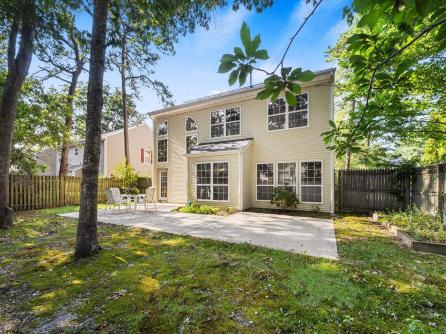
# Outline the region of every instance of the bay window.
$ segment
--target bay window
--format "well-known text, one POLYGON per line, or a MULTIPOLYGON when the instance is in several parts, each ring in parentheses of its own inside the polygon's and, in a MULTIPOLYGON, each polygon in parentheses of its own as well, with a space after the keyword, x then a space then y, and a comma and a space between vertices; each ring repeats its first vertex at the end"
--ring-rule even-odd
POLYGON ((228 162, 215 162, 211 163, 197 163, 197 187, 196 191, 198 200, 221 201, 228 201, 229 195, 229 166, 228 162))

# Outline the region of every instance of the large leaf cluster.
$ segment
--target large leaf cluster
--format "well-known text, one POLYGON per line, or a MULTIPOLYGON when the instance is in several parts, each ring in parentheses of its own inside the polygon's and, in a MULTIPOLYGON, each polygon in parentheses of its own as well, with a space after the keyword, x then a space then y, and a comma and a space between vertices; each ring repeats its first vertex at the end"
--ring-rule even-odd
POLYGON ((245 84, 248 76, 255 70, 261 71, 269 75, 264 81, 264 89, 258 93, 257 98, 262 100, 270 98, 273 102, 277 100, 278 96, 283 92, 289 105, 297 105, 296 95, 302 91, 299 82, 306 82, 314 79, 314 73, 308 70, 303 72, 302 68, 283 67, 283 59, 280 68, 280 75, 275 73, 279 68, 271 73, 256 67, 257 62, 269 59, 268 51, 265 49, 260 49, 261 39, 260 34, 251 39, 250 29, 244 21, 240 31, 240 37, 244 48, 236 46, 233 54, 224 54, 220 60, 219 73, 226 73, 231 71, 228 80, 229 85, 233 85, 238 81, 241 87, 245 84))

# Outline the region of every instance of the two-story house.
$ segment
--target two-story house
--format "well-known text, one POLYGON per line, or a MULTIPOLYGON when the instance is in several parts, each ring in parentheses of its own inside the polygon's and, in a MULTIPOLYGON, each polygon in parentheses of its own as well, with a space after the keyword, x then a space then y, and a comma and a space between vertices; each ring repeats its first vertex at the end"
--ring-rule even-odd
MULTIPOLYGON (((131 166, 142 176, 151 176, 153 165, 153 144, 152 139, 153 137, 152 130, 147 124, 143 124, 129 128, 129 158, 131 166)), ((101 135, 101 152, 99 170, 100 176, 110 176, 118 164, 125 161, 123 128, 115 131, 105 133, 101 135)), ((84 145, 84 140, 79 140, 70 146, 68 154, 68 176, 81 176, 83 163, 84 145)), ((43 175, 51 175, 55 176, 59 174, 60 164, 60 149, 48 149, 37 154, 37 158, 39 162, 47 166, 43 175)))
POLYGON ((235 207, 242 210, 250 207, 269 208, 274 187, 287 186, 296 192, 300 201, 299 209, 334 212, 334 154, 325 146, 321 133, 330 129, 329 120, 333 120, 333 89, 335 68, 315 72, 316 76, 311 82, 302 83, 302 93, 297 95, 298 103, 297 107, 289 106, 283 97, 274 102, 256 99, 257 93, 263 88, 262 84, 214 95, 149 113, 153 122, 155 151, 154 182, 159 200, 177 203, 184 203, 192 199, 205 204, 235 207))

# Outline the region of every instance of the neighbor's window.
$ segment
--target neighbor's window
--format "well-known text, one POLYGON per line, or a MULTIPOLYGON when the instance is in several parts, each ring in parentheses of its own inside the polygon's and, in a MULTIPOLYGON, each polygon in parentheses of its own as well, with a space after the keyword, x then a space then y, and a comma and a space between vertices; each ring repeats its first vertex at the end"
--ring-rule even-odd
POLYGON ((158 139, 158 162, 167 162, 168 152, 168 138, 158 139))
POLYGON ((186 123, 185 127, 186 132, 193 131, 194 131, 198 130, 198 126, 194 118, 188 116, 187 118, 186 116, 186 123))
POLYGON ((287 163, 278 163, 277 166, 278 179, 277 180, 277 186, 283 188, 288 188, 292 189, 292 191, 296 192, 296 164, 295 162, 287 163))
POLYGON ((158 135, 159 137, 163 136, 167 136, 168 134, 168 122, 167 120, 159 124, 158 129, 158 135))
POLYGON ((261 163, 257 165, 257 200, 271 200, 274 186, 274 163, 261 163))
POLYGON ((78 148, 75 148, 74 151, 74 155, 77 156, 78 154, 78 148))
POLYGON ((201 163, 197 164, 197 200, 227 201, 229 197, 229 169, 228 162, 215 162, 213 163, 201 163))
POLYGON ((188 153, 192 147, 196 146, 198 142, 198 135, 196 134, 192 134, 194 135, 187 135, 186 138, 186 152, 188 153))
POLYGON ((300 171, 301 197, 301 202, 322 203, 322 161, 310 161, 308 162, 301 162, 300 171))
POLYGON ((240 135, 240 107, 234 107, 221 110, 211 112, 211 138, 240 135))
POLYGON ((297 101, 297 106, 289 106, 286 102, 284 98, 279 98, 274 102, 270 101, 268 104, 268 130, 272 131, 291 128, 295 128, 304 127, 308 125, 308 115, 309 111, 308 104, 308 93, 305 93, 296 95, 297 101))

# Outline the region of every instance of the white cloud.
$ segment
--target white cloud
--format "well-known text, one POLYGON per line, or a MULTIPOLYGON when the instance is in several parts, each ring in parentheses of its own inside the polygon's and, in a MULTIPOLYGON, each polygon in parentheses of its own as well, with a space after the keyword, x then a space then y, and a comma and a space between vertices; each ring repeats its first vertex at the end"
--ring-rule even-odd
POLYGON ((210 90, 210 95, 214 95, 224 92, 223 90, 210 90))
POLYGON ((311 1, 308 5, 305 0, 301 0, 298 6, 296 6, 292 13, 290 17, 290 22, 294 25, 296 24, 296 20, 299 24, 309 15, 313 9, 313 5, 311 1))
POLYGON ((341 20, 337 22, 334 26, 331 27, 329 31, 325 34, 324 39, 327 40, 330 45, 333 46, 336 42, 341 34, 347 31, 348 27, 349 27, 347 22, 346 21, 346 20, 341 19, 341 20))
POLYGON ((230 9, 221 15, 216 15, 210 24, 209 29, 210 30, 200 29, 196 35, 196 42, 198 50, 210 49, 217 49, 222 47, 238 34, 243 21, 250 15, 250 12, 243 8, 242 8, 237 11, 230 9))

